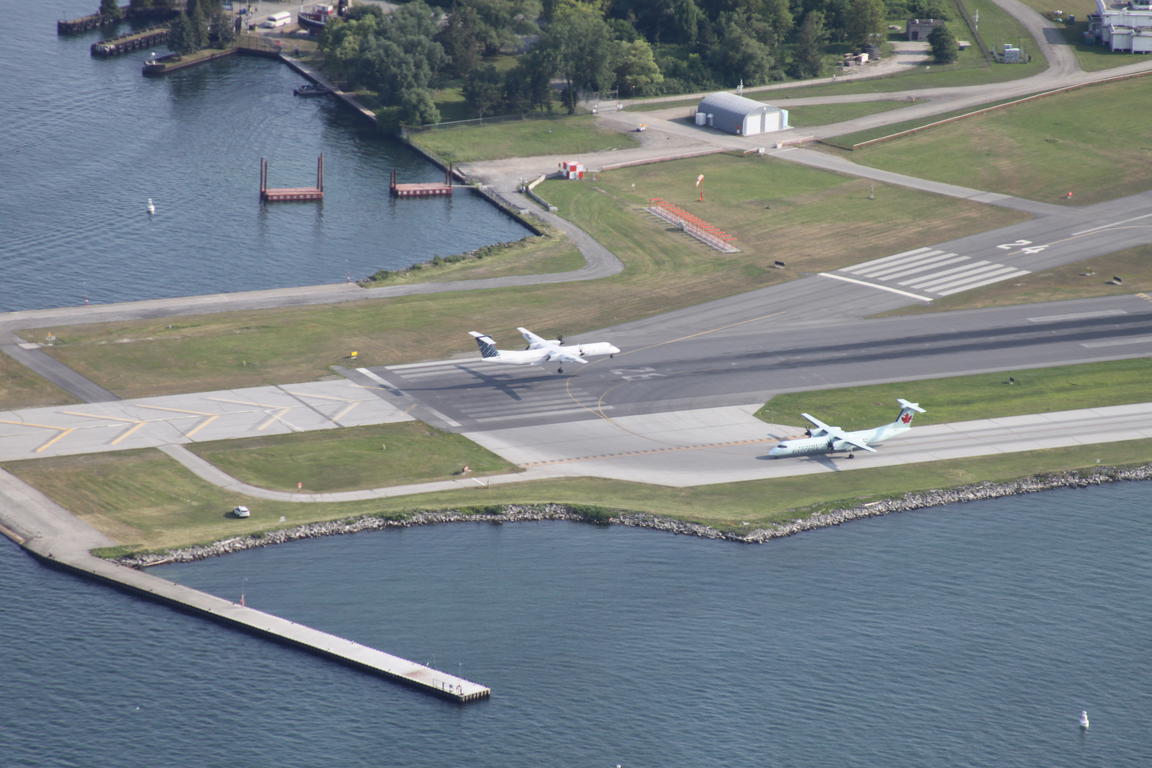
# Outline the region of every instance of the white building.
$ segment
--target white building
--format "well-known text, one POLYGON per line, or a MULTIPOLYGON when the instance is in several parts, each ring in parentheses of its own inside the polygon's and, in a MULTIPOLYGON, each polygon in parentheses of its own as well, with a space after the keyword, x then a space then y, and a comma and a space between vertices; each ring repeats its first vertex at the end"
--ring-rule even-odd
POLYGON ((1134 0, 1130 2, 1116 2, 1108 0, 1096 0, 1097 11, 1088 17, 1089 24, 1088 35, 1093 39, 1109 47, 1110 50, 1137 53, 1152 53, 1152 0, 1134 0))
POLYGON ((788 129, 788 111, 764 103, 726 92, 718 92, 707 95, 700 103, 696 111, 695 121, 697 125, 713 127, 719 130, 745 136, 788 129))

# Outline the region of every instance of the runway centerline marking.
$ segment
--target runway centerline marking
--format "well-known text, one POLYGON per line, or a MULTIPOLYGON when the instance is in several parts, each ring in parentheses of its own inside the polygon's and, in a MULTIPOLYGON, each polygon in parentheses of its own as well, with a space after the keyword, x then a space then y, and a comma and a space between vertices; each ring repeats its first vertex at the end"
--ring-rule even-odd
POLYGON ((584 461, 668 453, 673 452, 761 444, 760 443, 780 442, 774 438, 759 438, 753 439, 713 443, 673 446, 660 448, 644 449, 614 453, 526 462, 519 465, 526 468, 584 461))

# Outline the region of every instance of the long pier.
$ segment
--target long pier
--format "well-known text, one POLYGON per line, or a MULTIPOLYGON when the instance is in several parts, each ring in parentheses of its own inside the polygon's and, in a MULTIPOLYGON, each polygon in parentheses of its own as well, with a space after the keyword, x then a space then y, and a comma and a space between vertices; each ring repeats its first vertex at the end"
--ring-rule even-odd
POLYGON ((103 537, 41 494, 6 472, 0 471, 0 532, 45 563, 127 590, 253 633, 295 646, 459 703, 473 702, 490 697, 490 689, 477 683, 384 652, 359 643, 169 581, 145 572, 122 566, 89 554, 86 548, 98 545, 103 537))

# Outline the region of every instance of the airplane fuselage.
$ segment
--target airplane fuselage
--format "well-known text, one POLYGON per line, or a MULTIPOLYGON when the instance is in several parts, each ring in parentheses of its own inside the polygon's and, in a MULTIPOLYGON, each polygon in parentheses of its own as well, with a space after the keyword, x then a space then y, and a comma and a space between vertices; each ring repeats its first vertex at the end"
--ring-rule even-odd
MULTIPOLYGON (((815 436, 782 441, 769 451, 768 456, 775 458, 807 456, 842 452, 851 453, 859 449, 852 443, 826 435, 815 436)), ((846 434, 854 439, 869 445, 874 445, 906 430, 907 428, 898 428, 888 425, 874 429, 854 431, 846 434)))

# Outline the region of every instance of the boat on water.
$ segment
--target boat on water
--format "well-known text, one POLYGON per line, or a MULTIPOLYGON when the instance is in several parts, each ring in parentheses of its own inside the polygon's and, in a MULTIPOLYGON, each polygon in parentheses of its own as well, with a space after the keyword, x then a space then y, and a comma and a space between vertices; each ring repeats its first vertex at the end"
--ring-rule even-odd
POLYGON ((298 26, 312 34, 316 34, 324 30, 330 17, 335 17, 337 13, 335 6, 328 4, 316 4, 305 10, 301 10, 298 14, 298 26))
POLYGON ((1090 722, 1086 711, 1082 711, 1079 718, 1079 725, 1081 729, 1087 730, 1090 726, 1090 722))
POLYGON ((311 83, 299 86, 294 89, 294 95, 306 97, 311 96, 317 96, 326 95, 332 93, 331 89, 325 86, 315 83, 311 83))

